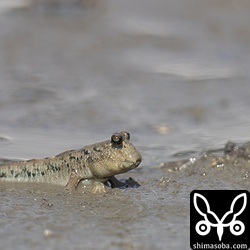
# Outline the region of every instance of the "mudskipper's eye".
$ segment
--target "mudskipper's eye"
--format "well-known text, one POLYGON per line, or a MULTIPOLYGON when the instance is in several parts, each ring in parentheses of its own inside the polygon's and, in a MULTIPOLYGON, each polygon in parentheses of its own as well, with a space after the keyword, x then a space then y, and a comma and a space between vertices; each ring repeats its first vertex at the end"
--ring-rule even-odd
POLYGON ((126 131, 122 131, 119 133, 123 136, 124 140, 125 140, 129 141, 130 139, 130 133, 126 131))
POLYGON ((122 145, 123 138, 122 134, 118 133, 114 133, 111 137, 111 142, 112 142, 114 146, 118 147, 122 145))

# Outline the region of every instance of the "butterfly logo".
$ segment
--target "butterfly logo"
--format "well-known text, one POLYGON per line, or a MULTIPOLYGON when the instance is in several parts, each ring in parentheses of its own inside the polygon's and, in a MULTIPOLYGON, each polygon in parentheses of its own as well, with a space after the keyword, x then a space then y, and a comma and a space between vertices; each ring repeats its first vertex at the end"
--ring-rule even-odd
POLYGON ((235 197, 232 202, 230 208, 230 210, 225 213, 220 220, 217 215, 212 211, 210 210, 210 206, 206 198, 202 195, 198 193, 194 193, 193 199, 193 203, 196 210, 202 217, 203 215, 204 220, 201 220, 196 224, 195 229, 198 234, 202 236, 203 236, 207 235, 210 231, 212 226, 213 227, 217 228, 217 234, 220 242, 222 240, 223 232, 224 234, 224 229, 225 227, 229 227, 230 231, 233 235, 238 236, 242 234, 245 230, 245 226, 242 221, 236 219, 243 212, 246 207, 247 203, 247 194, 245 193, 240 194, 235 197), (239 199, 243 199, 243 204, 241 208, 237 211, 235 204, 241 200, 239 199), (199 198, 200 200, 204 205, 205 203, 205 207, 206 211, 201 211, 205 209, 204 208, 204 207, 199 208, 198 203, 199 198), (230 217, 232 217, 231 221, 226 223, 225 222, 226 219, 230 219, 230 217))

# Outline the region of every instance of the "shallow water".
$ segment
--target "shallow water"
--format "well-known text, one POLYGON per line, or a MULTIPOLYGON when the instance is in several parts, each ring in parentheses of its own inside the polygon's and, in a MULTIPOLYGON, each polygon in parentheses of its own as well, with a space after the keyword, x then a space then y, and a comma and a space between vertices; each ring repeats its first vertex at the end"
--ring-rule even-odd
POLYGON ((233 180, 231 176, 228 180, 210 175, 204 180, 195 175, 190 177, 180 174, 173 176, 159 168, 160 163, 198 155, 204 150, 222 148, 228 140, 240 142, 249 140, 250 70, 250 32, 249 1, 244 0, 232 1, 160 1, 96 1, 80 6, 69 4, 57 6, 38 4, 32 6, 6 9, 0 4, 0 158, 4 160, 40 158, 55 155, 65 150, 76 148, 109 138, 114 131, 128 130, 131 134, 131 140, 142 153, 143 161, 139 168, 119 178, 132 177, 142 184, 139 189, 111 190, 103 196, 92 197, 78 192, 71 195, 62 194, 61 187, 1 184, 2 211, 0 233, 2 239, 1 248, 31 249, 67 249, 160 249, 189 249, 189 192, 196 188, 241 188, 250 189, 247 185, 233 180))

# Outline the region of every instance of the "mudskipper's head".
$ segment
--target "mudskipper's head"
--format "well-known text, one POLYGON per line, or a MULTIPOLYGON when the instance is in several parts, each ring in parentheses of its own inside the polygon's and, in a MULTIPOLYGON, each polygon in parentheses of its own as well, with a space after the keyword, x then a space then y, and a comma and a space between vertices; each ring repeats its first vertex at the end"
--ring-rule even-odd
POLYGON ((99 178, 107 178, 119 174, 126 172, 139 166, 142 160, 142 156, 139 152, 130 141, 130 133, 123 131, 122 132, 113 134, 110 141, 101 142, 101 143, 93 145, 92 146, 93 151, 95 151, 90 159, 89 166, 94 177, 99 178))

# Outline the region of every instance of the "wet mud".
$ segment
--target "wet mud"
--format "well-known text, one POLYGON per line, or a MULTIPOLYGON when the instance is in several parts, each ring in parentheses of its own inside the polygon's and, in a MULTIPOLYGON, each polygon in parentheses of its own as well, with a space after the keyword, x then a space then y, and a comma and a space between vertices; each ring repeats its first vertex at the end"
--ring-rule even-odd
POLYGON ((166 245, 168 249, 188 249, 189 215, 189 196, 191 191, 195 189, 249 189, 250 185, 249 174, 250 167, 249 158, 249 143, 239 145, 230 142, 226 144, 225 148, 215 153, 207 152, 203 153, 199 156, 167 163, 145 169, 141 167, 128 173, 117 176, 128 181, 133 179, 140 183, 141 187, 120 189, 108 187, 106 193, 93 195, 89 189, 82 185, 72 192, 64 192, 62 186, 50 184, 10 183, 2 183, 0 192, 2 208, 1 231, 8 236, 2 245, 6 248, 13 246, 13 239, 19 246, 36 249, 52 249, 56 246, 65 250, 64 246, 71 246, 75 249, 159 249, 166 245))
MULTIPOLYGON (((250 141, 243 144, 239 144, 230 141, 225 145, 224 149, 219 150, 219 149, 212 150, 202 153, 201 156, 195 156, 188 159, 181 160, 172 162, 168 162, 161 165, 161 169, 166 172, 175 175, 180 175, 180 173, 186 176, 195 177, 201 181, 202 186, 204 182, 204 189, 208 185, 212 190, 213 186, 210 186, 213 183, 225 183, 225 188, 228 189, 250 189, 250 181, 249 177, 250 165, 250 141), (211 183, 209 186, 209 181, 211 183)), ((199 189, 203 187, 201 186, 200 185, 199 189)))

